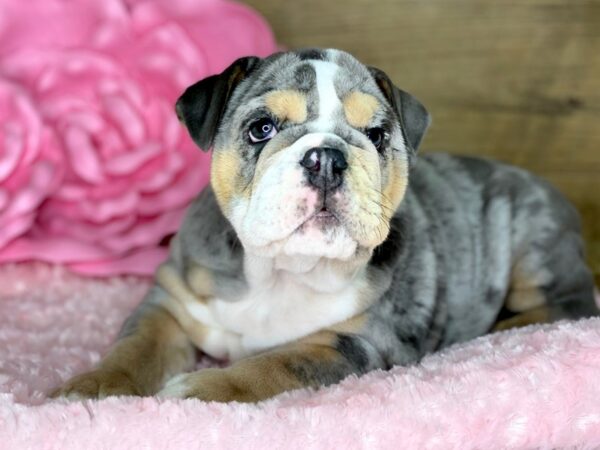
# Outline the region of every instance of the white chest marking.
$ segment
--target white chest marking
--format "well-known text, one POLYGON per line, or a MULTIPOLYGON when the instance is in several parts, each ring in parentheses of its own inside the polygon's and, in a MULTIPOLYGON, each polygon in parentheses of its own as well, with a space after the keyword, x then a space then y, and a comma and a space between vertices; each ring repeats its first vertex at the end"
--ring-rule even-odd
POLYGON ((241 299, 233 301, 214 298, 204 302, 177 299, 194 320, 207 329, 206 337, 195 344, 207 353, 218 358, 238 359, 299 338, 323 328, 346 320, 362 312, 366 306, 360 295, 367 287, 366 277, 362 271, 356 276, 346 282, 331 269, 324 265, 318 263, 304 273, 300 274, 274 268, 274 266, 259 268, 258 273, 250 274, 257 283, 249 282, 249 289, 241 299), (344 286, 335 292, 316 291, 312 286, 325 283, 330 286, 344 286))
POLYGON ((316 128, 320 131, 327 131, 331 129, 335 112, 342 108, 342 104, 337 94, 335 87, 334 80, 338 67, 336 64, 325 61, 311 61, 316 73, 316 85, 319 98, 319 103, 318 118, 314 123, 316 128))

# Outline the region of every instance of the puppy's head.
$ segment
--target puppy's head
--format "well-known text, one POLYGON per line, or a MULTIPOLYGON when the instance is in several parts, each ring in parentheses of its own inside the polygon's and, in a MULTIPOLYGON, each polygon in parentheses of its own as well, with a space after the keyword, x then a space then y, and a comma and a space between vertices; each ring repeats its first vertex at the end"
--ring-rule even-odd
POLYGON ((237 60, 223 72, 200 81, 187 89, 177 102, 176 111, 197 144, 204 150, 213 149, 211 183, 221 208, 236 230, 245 248, 260 255, 314 256, 348 260, 360 249, 371 250, 384 241, 388 233, 390 219, 403 198, 408 180, 408 166, 429 124, 429 114, 414 97, 395 87, 383 72, 363 65, 347 53, 335 50, 305 50, 275 54, 265 59, 250 57, 237 60))

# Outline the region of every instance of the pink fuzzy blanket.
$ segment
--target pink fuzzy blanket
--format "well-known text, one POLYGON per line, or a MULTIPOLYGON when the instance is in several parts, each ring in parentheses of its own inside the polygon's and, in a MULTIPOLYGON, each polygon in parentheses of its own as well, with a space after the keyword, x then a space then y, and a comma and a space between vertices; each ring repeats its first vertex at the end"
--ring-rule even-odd
POLYGON ((36 264, 0 266, 0 448, 74 448, 267 448, 433 448, 600 448, 600 319, 533 327, 483 337, 425 358, 420 364, 346 379, 338 385, 316 391, 294 391, 257 405, 207 404, 196 400, 160 401, 154 398, 117 398, 85 402, 48 401, 43 394, 69 376, 93 366, 110 343, 126 315, 140 299, 150 284, 147 279, 126 277, 98 280, 79 278, 58 267, 36 264))

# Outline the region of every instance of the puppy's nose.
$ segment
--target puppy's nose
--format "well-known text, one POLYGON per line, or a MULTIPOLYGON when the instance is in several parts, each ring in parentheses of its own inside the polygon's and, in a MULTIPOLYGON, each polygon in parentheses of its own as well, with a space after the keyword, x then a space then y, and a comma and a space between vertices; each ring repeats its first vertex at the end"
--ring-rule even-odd
POLYGON ((329 190, 337 188, 341 184, 343 171, 347 169, 348 165, 343 153, 339 149, 324 147, 316 147, 308 150, 300 162, 307 172, 309 182, 314 186, 320 189, 329 190))

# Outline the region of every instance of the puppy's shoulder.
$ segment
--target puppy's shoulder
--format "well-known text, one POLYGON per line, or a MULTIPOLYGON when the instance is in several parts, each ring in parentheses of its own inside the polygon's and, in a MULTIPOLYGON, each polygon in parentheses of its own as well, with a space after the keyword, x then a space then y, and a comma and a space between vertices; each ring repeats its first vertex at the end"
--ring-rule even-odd
POLYGON ((235 272, 239 269, 243 259, 243 249, 234 229, 222 212, 210 183, 190 204, 171 250, 171 257, 177 259, 181 263, 187 264, 191 262, 221 272, 235 272))

